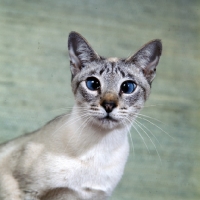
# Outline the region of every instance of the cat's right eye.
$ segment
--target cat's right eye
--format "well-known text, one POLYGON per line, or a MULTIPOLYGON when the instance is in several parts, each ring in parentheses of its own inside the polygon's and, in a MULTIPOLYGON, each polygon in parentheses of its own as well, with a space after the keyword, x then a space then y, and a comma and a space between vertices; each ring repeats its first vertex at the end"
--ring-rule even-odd
POLYGON ((98 90, 100 87, 100 82, 97 78, 93 77, 90 77, 86 79, 86 85, 89 90, 94 91, 98 90))

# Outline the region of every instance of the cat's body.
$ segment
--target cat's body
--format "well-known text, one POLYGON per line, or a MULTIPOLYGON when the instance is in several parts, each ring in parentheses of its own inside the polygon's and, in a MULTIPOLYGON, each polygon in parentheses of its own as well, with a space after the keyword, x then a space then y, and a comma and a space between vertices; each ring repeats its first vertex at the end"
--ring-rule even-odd
POLYGON ((108 198, 119 181, 122 175, 129 151, 128 138, 128 133, 131 127, 131 124, 144 104, 150 93, 151 82, 155 76, 155 69, 160 57, 162 47, 159 40, 154 40, 146 45, 134 55, 126 59, 111 58, 107 59, 101 57, 94 51, 83 37, 77 33, 72 32, 69 37, 69 42, 68 44, 71 63, 72 81, 72 89, 74 93, 76 101, 71 113, 68 115, 63 115, 56 118, 37 131, 14 140, 0 146, 0 200, 104 200, 108 198))
POLYGON ((30 193, 39 199, 52 199, 59 200, 58 196, 48 198, 40 197, 51 191, 51 193, 58 190, 65 194, 61 199, 105 199, 106 196, 110 195, 114 187, 121 177, 128 153, 128 145, 127 136, 124 134, 125 130, 111 131, 99 130, 94 127, 84 129, 84 134, 75 136, 71 133, 76 133, 77 129, 83 121, 79 120, 73 123, 64 129, 58 130, 64 123, 68 123, 72 119, 62 116, 48 124, 37 132, 10 142, 0 149, 4 152, 5 162, 1 156, 0 172, 1 182, 1 196, 4 192, 6 199, 16 200, 25 198, 18 197, 19 187, 20 186, 20 190, 30 193), (77 193, 75 197, 67 197, 72 193, 77 193), (9 180, 8 176, 14 176, 15 180, 9 180), (17 196, 14 196, 14 192, 17 192, 17 196), (16 179, 20 184, 16 184, 16 179))

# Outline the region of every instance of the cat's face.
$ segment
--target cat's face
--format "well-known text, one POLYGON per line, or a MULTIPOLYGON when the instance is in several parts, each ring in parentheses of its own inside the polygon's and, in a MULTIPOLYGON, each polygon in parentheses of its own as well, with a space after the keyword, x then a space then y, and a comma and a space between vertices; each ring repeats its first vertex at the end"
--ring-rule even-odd
POLYGON ((156 66, 158 63, 162 47, 160 41, 158 40, 153 41, 146 45, 134 55, 126 59, 111 58, 107 59, 100 56, 93 50, 85 39, 79 33, 72 32, 69 36, 69 43, 68 43, 72 76, 72 87, 75 97, 76 103, 79 109, 80 115, 94 125, 95 125, 108 129, 116 128, 122 126, 128 127, 133 121, 149 96, 151 83, 155 76, 156 66))

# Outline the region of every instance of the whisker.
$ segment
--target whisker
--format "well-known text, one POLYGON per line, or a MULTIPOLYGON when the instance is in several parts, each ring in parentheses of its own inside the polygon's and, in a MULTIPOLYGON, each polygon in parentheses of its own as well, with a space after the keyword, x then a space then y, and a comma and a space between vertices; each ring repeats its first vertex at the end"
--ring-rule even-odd
POLYGON ((152 119, 161 123, 164 124, 163 122, 155 118, 142 114, 138 113, 137 115, 151 119, 152 119))
POLYGON ((131 133, 130 130, 124 121, 122 121, 122 122, 126 128, 128 132, 129 137, 130 137, 132 149, 133 149, 133 153, 135 152, 134 148, 135 150, 134 146, 131 133))
POLYGON ((134 125, 133 123, 135 122, 131 122, 126 116, 126 119, 130 122, 132 127, 134 128, 141 138, 147 149, 149 153, 150 153, 149 149, 143 137, 138 130, 134 125))
POLYGON ((87 124, 87 120, 88 121, 92 118, 89 116, 88 115, 85 121, 84 119, 84 121, 81 125, 76 131, 77 133, 80 128, 81 128, 80 134, 81 133, 82 133, 83 130, 87 124))
POLYGON ((156 105, 151 105, 143 106, 143 108, 151 107, 162 106, 164 105, 162 104, 154 104, 156 105))
POLYGON ((78 131, 81 127, 81 130, 78 135, 78 138, 77 136, 73 137, 71 137, 71 139, 67 142, 71 143, 73 142, 71 142, 74 138, 77 144, 79 141, 79 139, 83 129, 84 129, 87 124, 87 120, 88 122, 91 117, 89 115, 86 119, 86 120, 83 121, 76 131, 77 134, 78 132, 78 131))
POLYGON ((91 118, 89 115, 86 119, 86 120, 83 121, 81 125, 80 125, 76 131, 77 134, 79 132, 77 140, 78 143, 80 137, 82 133, 82 132, 88 123, 87 123, 91 118), (77 130, 81 129, 80 132, 77 130))
POLYGON ((73 123, 79 120, 83 117, 89 115, 87 113, 82 115, 81 115, 68 121, 67 121, 56 130, 55 129, 54 134, 56 133, 64 127, 73 123))
POLYGON ((175 140, 175 138, 174 138, 168 133, 158 126, 152 122, 147 119, 146 119, 142 117, 137 116, 139 117, 136 118, 142 119, 148 122, 159 129, 160 130, 166 134, 170 137, 175 140))
POLYGON ((72 124, 83 117, 87 116, 86 117, 88 116, 88 113, 84 113, 84 114, 78 116, 68 121, 67 120, 67 125, 71 125, 72 124))
MULTIPOLYGON (((50 111, 54 112, 55 111, 72 111, 74 107, 75 106, 69 106, 71 107, 66 107, 54 109, 50 110, 50 111)), ((87 108, 80 106, 76 106, 76 110, 89 110, 87 108)))
POLYGON ((82 132, 84 129, 89 123, 89 122, 92 118, 90 115, 85 122, 85 124, 80 131, 80 136, 82 133, 82 132))
POLYGON ((137 125, 145 134, 149 139, 153 145, 156 151, 161 163, 162 163, 162 161, 159 153, 158 152, 156 145, 154 143, 149 135, 137 122, 136 120, 135 122, 137 125))
MULTIPOLYGON (((62 114, 56 117, 58 119, 64 117, 72 116, 71 115, 71 113, 65 113, 67 114, 62 114)), ((85 111, 89 111, 87 110, 80 110, 76 113, 79 114, 79 112, 82 113, 83 111, 87 112, 85 111)))
POLYGON ((152 136, 153 136, 160 146, 161 146, 160 142, 159 141, 155 135, 154 135, 150 129, 149 129, 143 124, 137 120, 134 120, 146 129, 146 130, 150 132, 152 136))

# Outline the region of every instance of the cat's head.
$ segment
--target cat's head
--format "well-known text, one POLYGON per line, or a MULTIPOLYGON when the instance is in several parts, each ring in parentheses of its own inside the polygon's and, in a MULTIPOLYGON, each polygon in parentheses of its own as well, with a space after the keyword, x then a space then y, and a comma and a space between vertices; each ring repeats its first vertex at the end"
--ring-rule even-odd
POLYGON ((133 121, 149 96, 152 82, 156 74, 156 69, 162 50, 162 45, 160 40, 154 40, 149 42, 133 55, 125 59, 113 58, 104 58, 96 53, 85 39, 79 33, 71 32, 69 36, 68 47, 70 59, 70 65, 72 77, 72 89, 75 96, 76 104, 79 107, 80 115, 93 124, 107 129, 118 128, 116 127, 130 125, 133 121))

